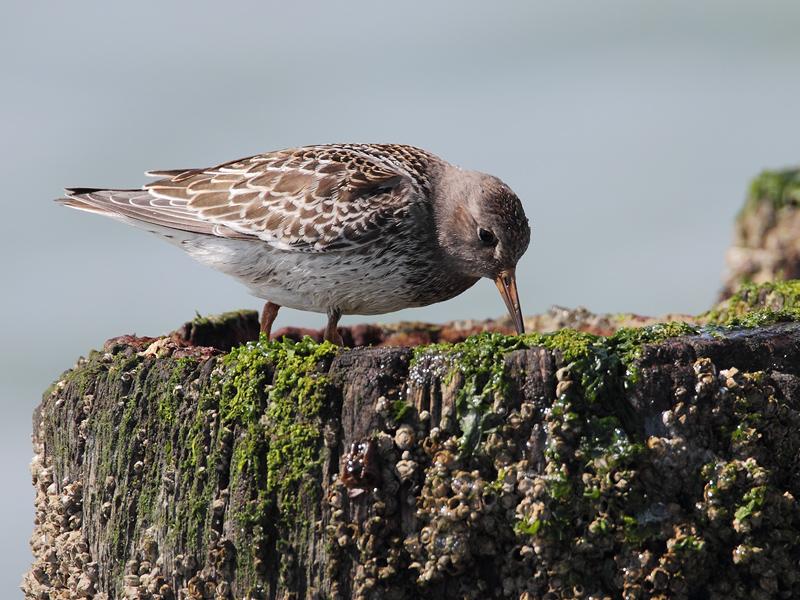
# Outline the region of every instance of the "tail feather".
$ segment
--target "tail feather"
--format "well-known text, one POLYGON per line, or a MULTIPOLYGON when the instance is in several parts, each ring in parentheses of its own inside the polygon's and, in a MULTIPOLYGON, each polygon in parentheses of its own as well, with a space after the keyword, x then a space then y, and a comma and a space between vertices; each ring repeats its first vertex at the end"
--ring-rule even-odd
POLYGON ((132 194, 141 193, 141 190, 104 190, 100 188, 89 188, 76 187, 64 189, 65 197, 57 198, 56 202, 68 207, 84 211, 119 219, 123 219, 130 216, 125 214, 124 208, 120 210, 113 201, 113 194, 132 194))
POLYGON ((66 197, 59 198, 55 201, 69 207, 117 219, 153 232, 153 228, 233 238, 245 238, 249 237, 220 224, 204 220, 200 214, 188 208, 186 200, 181 203, 157 198, 145 189, 131 189, 113 190, 94 188, 70 188, 65 190, 66 197))
MULTIPOLYGON (((101 188, 91 188, 76 187, 72 188, 66 188, 64 191, 65 194, 70 197, 74 196, 83 195, 105 191, 101 188)), ((114 190, 117 191, 138 191, 136 190, 114 190)))
MULTIPOLYGON (((87 212, 109 216, 116 216, 113 212, 99 206, 93 205, 78 197, 72 196, 68 196, 55 199, 55 202, 67 207, 87 212)), ((66 189, 65 194, 73 194, 73 189, 66 189)), ((84 192, 75 192, 79 194, 84 192)))

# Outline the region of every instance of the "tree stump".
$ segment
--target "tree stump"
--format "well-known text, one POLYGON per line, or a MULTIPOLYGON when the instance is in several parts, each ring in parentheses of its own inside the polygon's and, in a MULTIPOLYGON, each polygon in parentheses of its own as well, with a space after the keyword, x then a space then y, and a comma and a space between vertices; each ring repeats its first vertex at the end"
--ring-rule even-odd
POLYGON ((119 337, 80 361, 51 387, 34 415, 35 561, 22 584, 27 598, 281 598, 800 598, 800 323, 787 311, 761 312, 757 323, 733 322, 754 308, 740 299, 705 319, 729 325, 672 323, 620 330, 604 338, 572 329, 520 337, 486 332, 457 343, 421 346, 341 349, 309 339, 239 343, 254 334, 255 313, 228 314, 202 335, 196 325, 163 339, 119 337))

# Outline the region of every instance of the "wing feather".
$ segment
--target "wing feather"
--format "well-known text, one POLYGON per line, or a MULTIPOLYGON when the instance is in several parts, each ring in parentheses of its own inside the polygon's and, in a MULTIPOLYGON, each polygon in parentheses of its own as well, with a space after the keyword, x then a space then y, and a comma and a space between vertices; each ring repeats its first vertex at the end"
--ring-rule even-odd
POLYGON ((406 215, 415 202, 426 202, 424 189, 427 184, 424 161, 435 157, 411 147, 380 145, 331 145, 306 147, 251 156, 209 168, 148 172, 164 178, 145 185, 142 190, 68 190, 68 205, 89 210, 114 213, 128 218, 192 232, 260 240, 280 248, 316 252, 341 249, 371 242, 406 215))

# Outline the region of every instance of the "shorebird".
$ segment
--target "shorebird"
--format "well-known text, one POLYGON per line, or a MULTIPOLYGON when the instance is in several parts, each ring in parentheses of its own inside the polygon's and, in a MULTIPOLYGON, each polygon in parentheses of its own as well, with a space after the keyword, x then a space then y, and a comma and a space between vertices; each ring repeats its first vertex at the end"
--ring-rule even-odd
POLYGON ((264 153, 207 168, 151 171, 146 174, 159 179, 134 190, 79 188, 68 189, 58 201, 67 206, 111 217, 152 232, 182 248, 193 258, 242 281, 254 295, 266 301, 261 317, 261 331, 268 336, 280 306, 328 314, 325 339, 342 344, 336 327, 342 314, 380 314, 452 299, 484 277, 495 281, 518 333, 525 332, 515 277, 516 264, 529 245, 530 229, 519 198, 500 179, 487 174, 461 169, 417 147, 392 144, 336 144, 311 146, 264 153))

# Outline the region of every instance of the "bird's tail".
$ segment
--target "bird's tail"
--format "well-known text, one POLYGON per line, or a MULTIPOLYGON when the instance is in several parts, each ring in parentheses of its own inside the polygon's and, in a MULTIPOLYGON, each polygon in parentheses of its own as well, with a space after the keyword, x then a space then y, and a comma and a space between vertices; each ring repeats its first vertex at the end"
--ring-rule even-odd
POLYGON ((158 198, 145 189, 119 189, 71 188, 65 190, 65 197, 55 200, 68 207, 113 218, 159 235, 172 241, 190 238, 196 235, 207 235, 232 238, 245 238, 249 236, 237 232, 221 224, 206 220, 198 213, 189 209, 187 200, 158 198))
POLYGON ((68 188, 64 190, 65 196, 55 199, 56 202, 65 206, 79 210, 116 218, 121 218, 121 216, 108 208, 101 203, 90 201, 91 195, 102 190, 95 188, 68 188))

